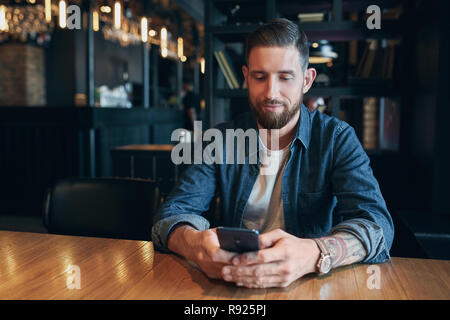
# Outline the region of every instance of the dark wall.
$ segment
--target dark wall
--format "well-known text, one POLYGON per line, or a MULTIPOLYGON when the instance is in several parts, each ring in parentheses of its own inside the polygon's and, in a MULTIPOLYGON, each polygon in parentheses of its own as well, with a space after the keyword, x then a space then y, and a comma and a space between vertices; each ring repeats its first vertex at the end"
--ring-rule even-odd
POLYGON ((74 32, 70 30, 63 30, 59 28, 55 28, 50 44, 45 53, 46 75, 46 95, 47 105, 52 106, 69 106, 74 105, 74 96, 76 92, 76 77, 75 54, 76 50, 74 32))
POLYGON ((412 78, 410 82, 412 99, 412 104, 410 108, 411 125, 410 129, 411 145, 409 163, 405 164, 409 166, 409 178, 410 186, 409 193, 411 201, 411 210, 436 211, 449 211, 448 197, 449 193, 448 182, 450 178, 448 166, 449 161, 448 148, 448 141, 450 127, 445 123, 448 118, 448 58, 449 54, 447 37, 443 31, 448 29, 448 17, 442 14, 449 5, 448 1, 417 1, 415 11, 415 46, 412 53, 414 57, 412 78))
POLYGON ((449 200, 450 190, 450 154, 449 150, 450 146, 450 127, 448 124, 450 117, 450 110, 449 106, 450 102, 450 83, 449 79, 450 71, 450 64, 449 62, 450 52, 448 31, 450 27, 448 15, 450 11, 450 5, 449 1, 440 1, 439 11, 439 72, 437 88, 436 113, 435 150, 433 180, 433 211, 437 213, 445 213, 450 217, 450 204, 449 200))

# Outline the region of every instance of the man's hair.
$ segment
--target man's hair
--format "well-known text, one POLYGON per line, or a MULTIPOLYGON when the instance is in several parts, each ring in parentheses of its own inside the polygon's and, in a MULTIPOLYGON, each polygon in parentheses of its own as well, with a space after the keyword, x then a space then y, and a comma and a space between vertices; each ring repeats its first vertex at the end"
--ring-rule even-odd
POLYGON ((298 49, 300 58, 300 64, 304 73, 308 67, 309 59, 309 50, 307 38, 304 32, 300 30, 297 24, 285 18, 278 18, 262 25, 247 35, 246 42, 245 54, 247 67, 249 64, 249 58, 251 50, 256 47, 295 47, 298 49))

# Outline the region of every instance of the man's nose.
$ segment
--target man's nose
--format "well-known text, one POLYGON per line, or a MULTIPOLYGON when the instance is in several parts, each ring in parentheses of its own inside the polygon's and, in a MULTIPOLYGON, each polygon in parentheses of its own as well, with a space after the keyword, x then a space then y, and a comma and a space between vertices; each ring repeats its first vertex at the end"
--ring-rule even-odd
POLYGON ((266 82, 266 87, 265 98, 271 100, 280 98, 279 97, 279 86, 278 79, 274 77, 268 77, 267 84, 266 82))

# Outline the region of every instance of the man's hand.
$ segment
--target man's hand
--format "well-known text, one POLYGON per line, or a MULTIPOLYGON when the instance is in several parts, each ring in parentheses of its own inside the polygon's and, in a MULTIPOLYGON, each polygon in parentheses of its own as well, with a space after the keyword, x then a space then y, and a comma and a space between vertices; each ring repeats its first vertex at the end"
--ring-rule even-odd
POLYGON ((222 277, 221 272, 224 265, 232 265, 232 259, 239 254, 226 251, 220 248, 220 246, 217 235, 216 229, 209 229, 205 231, 199 231, 192 227, 184 225, 172 231, 169 239, 168 246, 170 250, 196 263, 201 270, 210 278, 218 279, 222 277))
POLYGON ((282 287, 286 287, 299 278, 306 274, 314 272, 320 255, 320 249, 313 240, 298 238, 279 229, 261 235, 260 240, 261 250, 242 254, 233 258, 232 262, 233 266, 224 266, 222 270, 222 275, 224 280, 234 282, 238 285, 253 288, 282 287))
MULTIPOLYGON (((240 286, 252 288, 286 287, 299 278, 309 273, 315 272, 320 253, 320 249, 314 240, 299 238, 279 229, 260 235, 260 251, 241 254, 221 250, 215 228, 204 231, 199 231, 189 225, 184 225, 175 229, 170 235, 168 245, 170 250, 196 263, 208 277, 216 279, 222 278, 227 281, 233 282, 240 286)), ((315 239, 325 245, 331 254, 333 268, 362 261, 366 255, 366 251, 359 240, 354 236, 345 232, 340 232, 326 237, 315 239)))

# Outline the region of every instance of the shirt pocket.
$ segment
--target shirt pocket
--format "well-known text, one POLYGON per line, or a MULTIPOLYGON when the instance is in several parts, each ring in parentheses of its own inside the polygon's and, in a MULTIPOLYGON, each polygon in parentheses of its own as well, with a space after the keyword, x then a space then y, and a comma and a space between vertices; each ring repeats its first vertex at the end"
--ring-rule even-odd
POLYGON ((299 223, 304 237, 312 238, 326 235, 332 227, 332 221, 333 197, 330 191, 326 190, 326 191, 310 193, 298 193, 299 223))

